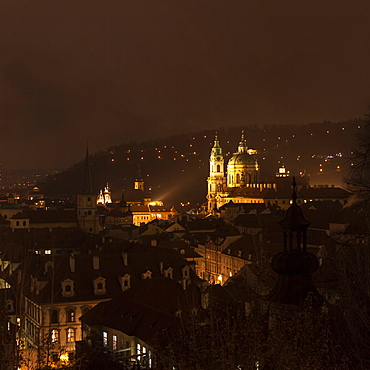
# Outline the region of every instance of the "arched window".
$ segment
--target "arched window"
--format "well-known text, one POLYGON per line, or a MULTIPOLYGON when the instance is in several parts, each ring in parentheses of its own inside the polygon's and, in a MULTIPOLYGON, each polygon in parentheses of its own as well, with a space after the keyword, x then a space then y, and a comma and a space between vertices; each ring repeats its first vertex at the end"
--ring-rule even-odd
POLYGON ((51 323, 57 323, 59 322, 58 311, 59 310, 55 310, 55 309, 51 311, 51 315, 50 320, 51 323))
POLYGON ((90 309, 90 307, 85 307, 82 309, 82 313, 83 315, 87 313, 90 309))
POLYGON ((51 336, 51 343, 58 343, 59 341, 59 331, 56 329, 52 329, 50 334, 51 336))
POLYGON ((75 322, 75 310, 73 309, 68 309, 67 312, 67 322, 75 322))
POLYGON ((240 176, 239 172, 236 176, 236 182, 239 183, 240 181, 240 176))
POLYGON ((67 342, 74 342, 75 340, 75 329, 73 328, 68 328, 67 331, 67 342))
POLYGON ((216 172, 220 172, 220 165, 217 165, 217 167, 216 172))

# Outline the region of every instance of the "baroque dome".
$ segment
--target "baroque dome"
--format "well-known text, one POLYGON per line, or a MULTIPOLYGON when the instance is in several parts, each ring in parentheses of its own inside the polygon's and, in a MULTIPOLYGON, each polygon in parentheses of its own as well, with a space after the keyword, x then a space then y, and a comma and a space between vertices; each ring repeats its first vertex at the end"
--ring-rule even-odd
POLYGON ((229 159, 228 164, 229 165, 250 165, 255 166, 256 164, 256 159, 251 155, 247 153, 236 153, 229 159))

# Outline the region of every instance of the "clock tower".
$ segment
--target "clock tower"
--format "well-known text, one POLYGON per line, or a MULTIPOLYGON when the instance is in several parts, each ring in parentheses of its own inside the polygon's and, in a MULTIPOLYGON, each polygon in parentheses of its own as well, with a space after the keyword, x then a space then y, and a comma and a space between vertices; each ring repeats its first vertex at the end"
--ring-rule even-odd
POLYGON ((209 176, 207 180, 208 186, 208 191, 207 195, 208 203, 208 212, 213 212, 217 205, 216 196, 223 192, 226 180, 224 170, 224 159, 222 149, 219 144, 217 133, 216 133, 213 147, 211 151, 210 158, 210 171, 209 176))

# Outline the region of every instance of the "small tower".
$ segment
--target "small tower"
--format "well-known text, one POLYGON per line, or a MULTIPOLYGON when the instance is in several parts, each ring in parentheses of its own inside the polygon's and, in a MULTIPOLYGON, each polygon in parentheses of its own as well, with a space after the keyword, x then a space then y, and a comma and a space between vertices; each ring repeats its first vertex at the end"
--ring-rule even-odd
POLYGON ((310 298, 310 304, 314 307, 319 307, 323 304, 323 299, 317 291, 312 279, 312 274, 318 269, 319 265, 317 257, 307 251, 306 238, 307 230, 310 224, 304 217, 301 209, 297 203, 296 184, 295 177, 293 177, 293 183, 292 204, 287 211, 285 219, 279 223, 283 230, 284 250, 273 257, 271 263, 273 270, 278 274, 278 278, 274 288, 267 298, 270 303, 270 319, 274 319, 274 315, 288 315, 289 311, 288 307, 301 306, 310 298))
POLYGON ((142 177, 141 172, 140 166, 139 165, 138 172, 138 177, 135 179, 134 184, 134 189, 137 190, 142 190, 144 193, 144 181, 142 177))
POLYGON ((111 194, 111 193, 108 183, 107 183, 105 188, 104 189, 104 202, 105 204, 110 203, 112 203, 111 194))
POLYGON ((88 146, 86 150, 85 169, 85 190, 83 194, 77 195, 77 217, 79 225, 84 232, 96 234, 100 231, 99 217, 97 213, 97 196, 92 190, 91 172, 89 160, 88 146))
POLYGON ((221 146, 220 148, 218 137, 216 132, 213 149, 212 147, 209 161, 210 165, 210 169, 209 176, 207 180, 208 184, 208 192, 207 196, 208 202, 208 211, 209 213, 213 212, 216 207, 217 209, 217 203, 216 196, 223 192, 225 183, 224 163, 224 159, 221 146))

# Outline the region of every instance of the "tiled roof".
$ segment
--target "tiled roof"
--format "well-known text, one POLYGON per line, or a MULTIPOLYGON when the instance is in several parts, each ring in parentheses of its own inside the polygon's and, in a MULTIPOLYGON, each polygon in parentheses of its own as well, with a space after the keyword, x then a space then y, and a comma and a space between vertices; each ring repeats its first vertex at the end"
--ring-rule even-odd
POLYGON ((29 219, 31 223, 66 223, 77 222, 77 212, 74 210, 43 210, 26 210, 21 213, 18 213, 11 218, 14 219, 29 219))
POLYGON ((81 317, 81 321, 90 326, 100 325, 120 331, 128 335, 137 337, 144 341, 153 345, 163 344, 167 336, 176 333, 180 327, 181 322, 175 314, 180 311, 182 318, 188 316, 188 310, 194 307, 199 307, 200 295, 199 289, 191 285, 185 290, 182 289, 181 285, 170 279, 165 278, 146 280, 109 301, 101 303, 81 317))
MULTIPOLYGON (((182 270, 188 263, 174 250, 167 250, 160 248, 144 246, 139 244, 131 244, 117 252, 112 245, 112 251, 107 248, 103 250, 94 250, 89 254, 78 254, 74 256, 75 269, 73 273, 70 268, 70 256, 53 256, 31 255, 28 260, 28 272, 39 281, 46 281, 46 285, 38 295, 31 292, 31 281, 25 282, 25 293, 31 294, 36 301, 46 303, 50 301, 53 292, 53 302, 69 302, 107 299, 119 294, 122 290, 119 279, 127 274, 131 276, 131 286, 138 284, 143 278, 142 274, 149 270, 152 274, 152 278, 163 276, 163 270, 169 267, 173 268, 173 279, 178 282, 183 278, 182 270), (71 297, 63 297, 60 283, 66 279, 74 280, 74 289, 75 295, 71 297), (106 279, 106 293, 98 295, 94 294, 94 287, 93 280, 99 277, 106 279), (50 271, 45 270, 46 261, 53 261, 55 267, 50 271), (95 257, 99 259, 98 268, 94 270, 93 263, 95 257), (127 253, 127 266, 125 266, 122 252, 127 253), (51 287, 51 281, 55 281, 54 288, 51 287)), ((190 279, 194 282, 201 281, 190 267, 190 279)))

